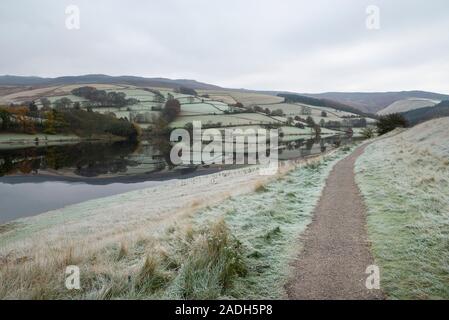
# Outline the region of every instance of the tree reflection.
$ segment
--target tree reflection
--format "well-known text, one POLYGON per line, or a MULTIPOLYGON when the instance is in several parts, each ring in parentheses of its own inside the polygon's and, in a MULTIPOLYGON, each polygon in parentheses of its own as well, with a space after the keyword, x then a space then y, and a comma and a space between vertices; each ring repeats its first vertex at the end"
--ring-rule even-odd
POLYGON ((74 174, 85 177, 94 177, 99 175, 126 172, 128 167, 136 166, 139 164, 137 161, 128 159, 128 156, 137 150, 138 143, 122 142, 114 143, 82 143, 74 145, 64 146, 54 146, 2 151, 0 158, 0 176, 16 174, 37 174, 42 170, 52 170, 71 169, 74 174))

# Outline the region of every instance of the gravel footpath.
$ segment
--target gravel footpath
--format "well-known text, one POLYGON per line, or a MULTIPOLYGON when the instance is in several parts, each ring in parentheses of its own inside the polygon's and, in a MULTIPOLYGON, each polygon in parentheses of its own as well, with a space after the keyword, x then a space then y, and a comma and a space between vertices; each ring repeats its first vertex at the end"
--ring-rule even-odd
POLYGON ((323 193, 315 210, 312 222, 303 236, 303 249, 293 264, 294 271, 292 279, 286 286, 288 297, 294 299, 382 299, 382 294, 380 290, 368 290, 365 286, 365 282, 368 276, 365 272, 367 267, 373 264, 373 260, 367 238, 365 209, 363 200, 355 181, 354 172, 354 163, 358 156, 362 154, 366 145, 356 149, 352 154, 335 165, 327 180, 323 193))

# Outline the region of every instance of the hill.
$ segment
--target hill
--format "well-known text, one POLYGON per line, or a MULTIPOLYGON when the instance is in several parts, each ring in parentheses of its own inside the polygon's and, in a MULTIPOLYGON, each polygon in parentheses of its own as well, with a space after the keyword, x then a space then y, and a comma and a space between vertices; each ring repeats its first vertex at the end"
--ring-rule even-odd
POLYGON ((159 77, 150 78, 135 76, 112 76, 101 74, 87 74, 89 75, 71 76, 66 76, 51 78, 32 76, 24 76, 4 75, 0 76, 0 88, 1 93, 3 89, 10 93, 18 90, 17 86, 21 87, 26 86, 34 88, 65 85, 88 84, 130 85, 142 87, 150 87, 174 89, 174 88, 185 87, 197 90, 209 91, 213 94, 227 96, 228 99, 239 100, 231 97, 240 93, 245 97, 251 94, 254 96, 246 103, 241 102, 246 105, 281 102, 276 100, 276 96, 291 94, 299 95, 303 97, 313 98, 321 100, 320 105, 324 102, 327 106, 336 107, 341 107, 343 111, 348 111, 354 113, 358 111, 360 115, 374 114, 398 101, 405 100, 418 100, 422 99, 436 101, 449 100, 449 95, 423 91, 378 92, 336 92, 314 93, 301 93, 281 91, 267 91, 225 88, 215 85, 188 79, 171 79, 159 77), (272 96, 273 101, 267 101, 266 97, 272 96), (263 101, 257 99, 258 96, 263 97, 263 101))
POLYGON ((0 76, 0 86, 52 86, 59 85, 82 84, 93 84, 97 83, 112 84, 126 84, 140 86, 144 86, 168 88, 176 88, 184 86, 194 89, 220 89, 220 87, 213 85, 200 82, 194 80, 182 79, 153 78, 149 78, 132 76, 112 76, 100 74, 88 74, 90 75, 70 76, 51 78, 6 75, 0 76))
POLYGON ((434 100, 419 98, 410 98, 408 99, 398 100, 387 107, 377 112, 378 115, 384 115, 394 113, 400 113, 405 112, 416 109, 427 107, 432 107, 436 105, 436 104, 440 102, 439 100, 434 100))
POLYGON ((358 109, 348 105, 341 103, 337 101, 333 101, 328 99, 320 99, 307 96, 303 95, 295 94, 279 93, 278 96, 285 98, 286 102, 293 102, 302 103, 313 106, 324 107, 330 107, 338 110, 355 114, 365 117, 373 117, 373 114, 361 111, 358 109))
POLYGON ((449 101, 443 101, 433 107, 427 107, 415 109, 404 113, 403 114, 410 124, 413 125, 426 121, 437 118, 445 117, 449 116, 449 101))
POLYGON ((387 107, 396 101, 408 99, 412 98, 436 100, 440 101, 443 100, 449 100, 449 95, 422 91, 402 91, 400 92, 331 92, 315 94, 305 94, 303 95, 321 99, 331 99, 365 112, 375 113, 387 107))

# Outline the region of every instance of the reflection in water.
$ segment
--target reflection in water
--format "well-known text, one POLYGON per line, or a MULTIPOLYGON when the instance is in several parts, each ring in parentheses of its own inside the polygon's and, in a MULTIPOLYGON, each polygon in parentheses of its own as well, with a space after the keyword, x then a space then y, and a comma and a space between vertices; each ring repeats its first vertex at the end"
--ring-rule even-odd
MULTIPOLYGON (((13 150, 0 151, 0 176, 15 175, 52 175, 89 178, 96 177, 109 177, 125 175, 146 175, 165 170, 169 171, 175 168, 170 159, 171 144, 164 138, 151 139, 153 140, 137 143, 127 142, 101 143, 81 143, 74 145, 37 147, 13 150)), ((342 143, 342 139, 349 140, 338 136, 322 138, 318 137, 306 139, 295 136, 284 136, 279 143, 279 159, 283 160, 325 152, 329 146, 333 147, 338 146, 342 143)), ((199 167, 186 162, 183 167, 190 172, 199 167)))
POLYGON ((135 167, 139 165, 139 161, 132 156, 138 149, 138 144, 127 142, 117 142, 113 143, 82 143, 74 145, 38 147, 14 150, 0 151, 0 176, 22 174, 37 174, 58 171, 66 171, 81 177, 95 177, 110 174, 118 174, 127 172, 129 168, 135 167))
POLYGON ((317 137, 306 139, 302 138, 300 139, 296 139, 293 137, 284 138, 280 143, 279 158, 281 160, 285 160, 308 156, 325 152, 330 148, 334 148, 339 146, 343 143, 345 144, 351 142, 352 138, 348 137, 334 136, 329 137, 317 137))

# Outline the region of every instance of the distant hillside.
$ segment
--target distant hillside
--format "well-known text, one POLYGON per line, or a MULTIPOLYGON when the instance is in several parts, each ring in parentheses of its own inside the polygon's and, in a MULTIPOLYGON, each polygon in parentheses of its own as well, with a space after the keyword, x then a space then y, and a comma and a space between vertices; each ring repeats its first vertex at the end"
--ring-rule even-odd
POLYGON ((408 120, 411 125, 415 125, 422 122, 437 118, 445 117, 449 117, 449 101, 443 101, 433 107, 426 107, 413 110, 403 113, 404 117, 408 120))
MULTIPOLYGON (((90 75, 71 76, 67 76, 52 78, 47 78, 31 76, 20 76, 6 75, 0 76, 0 86, 21 86, 38 87, 64 85, 79 84, 125 84, 143 87, 157 87, 173 89, 181 87, 185 87, 197 90, 214 90, 218 91, 250 93, 278 96, 286 95, 288 94, 317 99, 314 103, 318 103, 322 106, 326 105, 343 110, 363 115, 374 114, 398 101, 412 99, 423 99, 440 101, 449 100, 449 95, 422 91, 380 92, 332 92, 313 94, 303 94, 281 91, 264 91, 222 88, 218 86, 187 79, 150 78, 134 76, 112 76, 101 74, 88 74, 90 75)), ((13 88, 7 88, 7 93, 12 93, 13 88)))
POLYGON ((410 111, 416 109, 427 107, 432 107, 439 103, 439 100, 434 100, 418 98, 411 98, 397 101, 393 103, 387 107, 377 112, 378 115, 384 115, 394 113, 400 113, 410 111))
POLYGON ((346 93, 342 92, 332 92, 316 94, 304 94, 304 95, 321 99, 329 99, 334 100, 358 109, 365 112, 376 113, 397 101, 412 98, 428 99, 441 101, 444 100, 449 100, 449 95, 446 95, 437 93, 421 91, 403 91, 401 92, 375 92, 371 93, 355 92, 350 92, 346 93))
POLYGON ((329 107, 342 111, 354 113, 364 117, 375 117, 375 115, 360 110, 351 106, 346 105, 337 101, 333 101, 328 99, 319 99, 302 95, 296 94, 283 93, 279 93, 278 96, 285 98, 285 102, 293 102, 302 103, 314 106, 329 107))
POLYGON ((66 76, 54 78, 29 77, 25 76, 12 76, 8 75, 0 76, 0 86, 43 86, 58 85, 81 84, 97 83, 112 84, 126 84, 138 86, 158 87, 169 88, 177 88, 182 86, 194 89, 200 89, 207 90, 220 89, 220 87, 214 85, 198 82, 194 80, 182 79, 151 78, 131 76, 111 76, 99 74, 89 74, 91 75, 71 76, 66 76))

